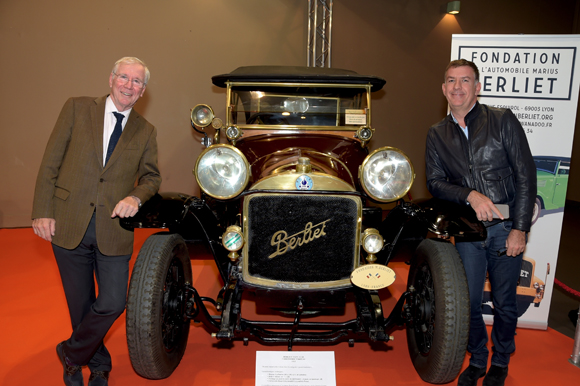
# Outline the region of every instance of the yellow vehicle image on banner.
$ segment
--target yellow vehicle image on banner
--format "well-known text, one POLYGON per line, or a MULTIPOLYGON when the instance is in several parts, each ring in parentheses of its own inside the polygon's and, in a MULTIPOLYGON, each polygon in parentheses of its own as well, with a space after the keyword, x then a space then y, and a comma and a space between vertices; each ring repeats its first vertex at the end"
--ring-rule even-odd
MULTIPOLYGON (((545 283, 546 282, 535 276, 535 271, 536 261, 524 255, 522 262, 520 277, 517 288, 517 299, 518 317, 522 316, 528 309, 532 303, 535 307, 539 307, 541 302, 544 297, 545 283)), ((487 276, 484 286, 483 303, 483 313, 491 315, 493 313, 491 285, 487 276)), ((547 266, 546 277, 550 272, 550 266, 548 262, 547 266)))

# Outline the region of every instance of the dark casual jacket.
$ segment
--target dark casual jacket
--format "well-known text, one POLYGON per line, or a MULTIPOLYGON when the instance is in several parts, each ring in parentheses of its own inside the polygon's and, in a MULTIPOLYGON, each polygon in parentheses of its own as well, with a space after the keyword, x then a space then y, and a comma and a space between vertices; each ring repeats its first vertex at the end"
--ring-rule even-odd
POLYGON ((465 118, 470 138, 466 137, 462 129, 454 121, 451 114, 429 129, 426 145, 426 168, 427 186, 431 194, 435 197, 467 205, 466 199, 471 191, 475 190, 491 199, 494 204, 508 204, 510 208, 510 217, 513 221, 513 228, 524 231, 529 231, 536 194, 536 169, 524 130, 511 110, 494 108, 477 103, 465 118))

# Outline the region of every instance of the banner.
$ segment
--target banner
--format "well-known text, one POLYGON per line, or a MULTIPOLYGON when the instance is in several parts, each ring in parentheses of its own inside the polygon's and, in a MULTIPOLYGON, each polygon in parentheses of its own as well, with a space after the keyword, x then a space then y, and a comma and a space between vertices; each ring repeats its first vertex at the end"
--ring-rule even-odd
MULTIPOLYGON (((560 239, 570 164, 580 80, 580 61, 578 55, 580 44, 580 35, 452 35, 451 59, 466 59, 474 62, 479 67, 481 88, 479 102, 491 106, 511 109, 523 126, 536 163, 538 187, 532 227, 524 257, 518 289, 518 327, 546 329, 549 312, 560 239)), ((486 323, 492 323, 493 307, 491 303, 489 283, 485 283, 484 310, 486 323)))

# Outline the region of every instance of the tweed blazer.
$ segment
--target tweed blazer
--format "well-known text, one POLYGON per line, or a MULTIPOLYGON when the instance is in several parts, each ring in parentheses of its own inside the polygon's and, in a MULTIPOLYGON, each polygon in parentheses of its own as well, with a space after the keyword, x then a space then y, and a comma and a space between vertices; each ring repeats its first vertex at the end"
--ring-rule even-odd
POLYGON ((93 214, 96 213, 96 236, 99 250, 106 255, 118 255, 131 254, 133 246, 133 232, 120 227, 118 218, 111 219, 112 211, 118 202, 129 195, 136 196, 144 203, 158 191, 161 181, 157 163, 156 128, 132 109, 122 134, 107 165, 103 168, 103 133, 106 96, 97 98, 91 97, 77 97, 68 99, 59 116, 47 145, 37 178, 33 205, 32 218, 54 218, 56 222, 56 232, 52 241, 55 245, 67 249, 74 249, 80 244, 93 214))

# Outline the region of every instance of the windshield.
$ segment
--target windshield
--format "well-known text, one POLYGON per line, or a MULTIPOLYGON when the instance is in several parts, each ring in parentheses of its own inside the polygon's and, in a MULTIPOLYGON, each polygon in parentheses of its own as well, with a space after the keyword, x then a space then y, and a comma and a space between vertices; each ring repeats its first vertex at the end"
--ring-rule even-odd
POLYGON ((250 87, 232 86, 230 97, 230 123, 240 127, 261 129, 274 127, 277 129, 284 128, 340 130, 355 130, 368 124, 368 108, 367 91, 364 86, 352 87, 328 87, 296 86, 298 85, 272 87, 259 85, 250 87))

